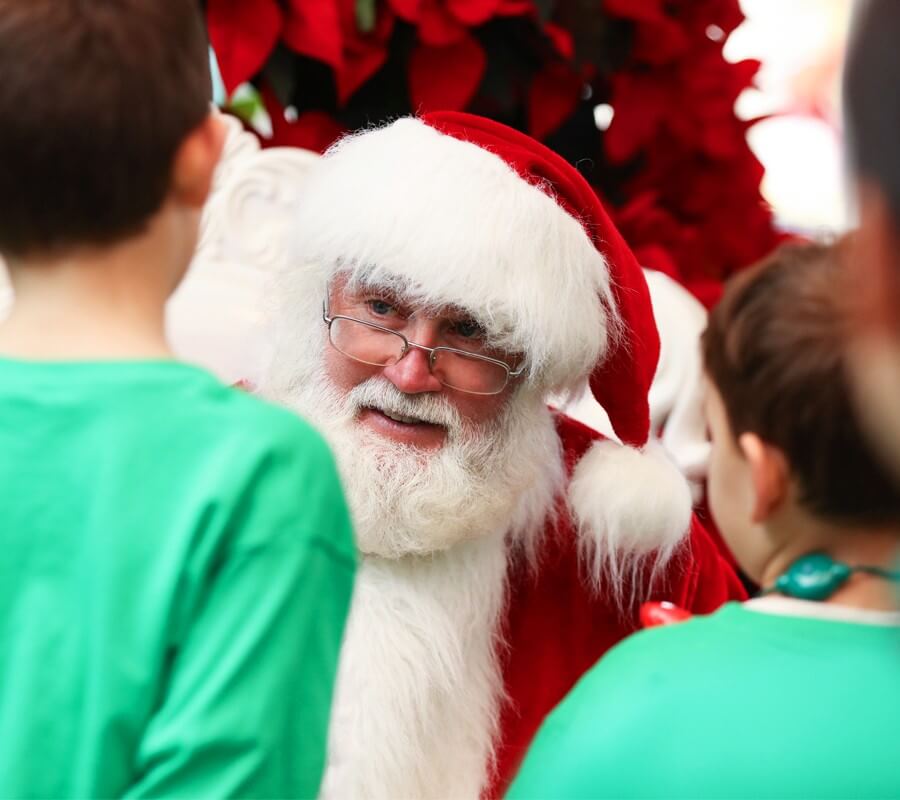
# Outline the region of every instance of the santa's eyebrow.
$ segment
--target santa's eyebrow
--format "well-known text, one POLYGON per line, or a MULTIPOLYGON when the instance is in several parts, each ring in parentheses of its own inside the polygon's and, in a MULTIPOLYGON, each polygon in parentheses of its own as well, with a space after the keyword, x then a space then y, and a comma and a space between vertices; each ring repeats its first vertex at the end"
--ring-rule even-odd
POLYGON ((343 290, 358 296, 367 293, 375 294, 411 316, 424 315, 436 318, 444 318, 453 323, 464 321, 472 322, 481 328, 488 344, 501 341, 504 337, 504 332, 497 330, 490 320, 468 308, 457 304, 438 304, 432 299, 425 297, 423 292, 412 282, 402 276, 386 275, 371 267, 347 273, 347 282, 343 290))

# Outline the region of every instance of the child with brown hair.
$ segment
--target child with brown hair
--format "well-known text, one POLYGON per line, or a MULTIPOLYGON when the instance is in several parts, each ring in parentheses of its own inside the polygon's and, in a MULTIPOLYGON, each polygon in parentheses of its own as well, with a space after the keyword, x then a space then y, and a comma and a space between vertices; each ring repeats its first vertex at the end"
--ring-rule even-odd
POLYGON ((335 667, 351 593, 355 559, 348 517, 330 454, 319 436, 296 417, 222 385, 202 370, 174 361, 163 332, 164 303, 185 273, 197 240, 199 219, 222 147, 222 126, 211 110, 206 36, 196 0, 0 0, 0 252, 7 262, 16 297, 11 314, 0 327, 0 622, 0 796, 311 797, 319 788, 335 667))
POLYGON ((892 586, 900 577, 890 570, 900 537, 900 492, 871 452, 855 420, 843 365, 844 324, 854 297, 836 247, 788 244, 757 266, 733 278, 712 314, 702 343, 708 382, 706 407, 713 443, 709 478, 710 510, 742 568, 764 588, 762 596, 743 604, 729 604, 709 616, 639 633, 609 653, 547 719, 508 797, 515 798, 882 798, 900 795, 896 717, 900 702, 900 626, 892 586))

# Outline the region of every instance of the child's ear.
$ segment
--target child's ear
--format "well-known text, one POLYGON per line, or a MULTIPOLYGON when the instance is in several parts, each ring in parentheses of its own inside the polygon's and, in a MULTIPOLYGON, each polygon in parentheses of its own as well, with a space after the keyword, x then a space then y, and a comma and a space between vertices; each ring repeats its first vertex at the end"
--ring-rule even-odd
POLYGON ((211 190, 215 170, 222 153, 227 129, 218 112, 211 112, 183 141, 176 152, 172 172, 172 191, 176 199, 186 205, 199 208, 204 205, 211 190))
POLYGON ((763 523, 784 504, 789 488, 789 474, 788 465, 783 453, 777 448, 765 442, 758 435, 751 433, 740 434, 738 442, 741 451, 748 464, 754 493, 751 521, 757 524, 763 523))

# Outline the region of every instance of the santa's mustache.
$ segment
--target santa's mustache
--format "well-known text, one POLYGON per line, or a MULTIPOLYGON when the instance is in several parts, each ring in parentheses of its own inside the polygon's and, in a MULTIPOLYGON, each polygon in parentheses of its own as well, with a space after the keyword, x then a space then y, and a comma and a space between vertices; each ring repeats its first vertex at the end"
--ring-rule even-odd
POLYGON ((445 396, 425 393, 411 395, 402 392, 386 379, 379 377, 373 377, 354 387, 348 394, 346 400, 354 416, 365 409, 374 409, 390 415, 415 419, 419 421, 444 427, 451 433, 463 432, 467 427, 461 414, 445 396))

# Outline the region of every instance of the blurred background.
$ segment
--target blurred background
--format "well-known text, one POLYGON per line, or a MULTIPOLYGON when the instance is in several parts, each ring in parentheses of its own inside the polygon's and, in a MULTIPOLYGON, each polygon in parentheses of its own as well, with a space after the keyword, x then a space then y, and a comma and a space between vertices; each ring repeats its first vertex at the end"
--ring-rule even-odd
POLYGON ((760 119, 747 133, 750 146, 765 168, 761 192, 774 211, 776 224, 785 229, 817 236, 846 230, 854 216, 847 203, 841 132, 841 74, 852 0, 790 0, 781 3, 768 0, 742 0, 741 7, 747 18, 727 40, 724 51, 728 61, 756 58, 762 63, 751 88, 745 89, 736 102, 736 114, 744 120, 760 119))
POLYGON ((218 100, 270 144, 323 150, 340 134, 412 112, 447 108, 481 113, 533 134, 576 164, 605 200, 642 263, 677 280, 707 306, 717 299, 723 278, 767 253, 785 233, 822 237, 845 230, 851 215, 844 202, 840 114, 840 74, 851 0, 368 0, 206 0, 206 13, 220 74, 218 100))
MULTIPOLYGON (((597 189, 642 263, 671 277, 707 307, 718 299, 723 278, 763 256, 787 233, 826 238, 847 228, 853 213, 846 206, 841 151, 840 74, 852 0, 336 0, 203 0, 216 67, 216 101, 256 134, 264 147, 287 146, 321 152, 342 133, 416 111, 451 108, 485 114, 531 133, 571 160, 597 189)), ((0 314, 10 299, 0 268, 0 314)))

